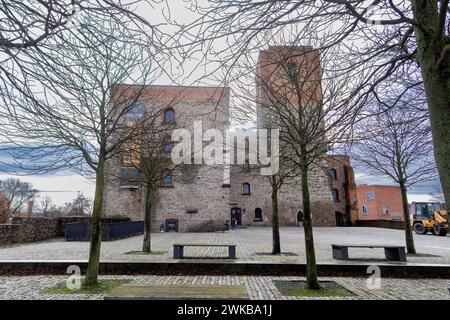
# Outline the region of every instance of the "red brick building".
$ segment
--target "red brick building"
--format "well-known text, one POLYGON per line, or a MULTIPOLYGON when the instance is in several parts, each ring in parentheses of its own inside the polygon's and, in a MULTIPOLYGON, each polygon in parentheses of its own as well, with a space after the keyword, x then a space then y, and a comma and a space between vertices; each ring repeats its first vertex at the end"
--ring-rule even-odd
POLYGON ((361 185, 357 185, 356 187, 358 203, 358 220, 391 220, 403 221, 403 214, 401 192, 400 187, 396 186, 378 185, 370 185, 365 184, 361 185))
POLYGON ((327 157, 327 161, 330 179, 330 184, 335 210, 335 216, 336 226, 348 226, 353 225, 358 218, 358 208, 356 186, 353 168, 352 169, 349 157, 344 155, 331 155, 327 157))

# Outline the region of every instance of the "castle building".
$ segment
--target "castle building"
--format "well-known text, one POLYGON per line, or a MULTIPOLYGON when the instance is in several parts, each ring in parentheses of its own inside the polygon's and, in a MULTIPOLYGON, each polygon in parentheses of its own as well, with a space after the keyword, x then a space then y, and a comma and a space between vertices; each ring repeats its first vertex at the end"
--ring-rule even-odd
MULTIPOLYGON (((242 164, 211 165, 203 163, 181 165, 176 174, 167 174, 153 195, 152 227, 154 231, 178 231, 183 232, 198 231, 223 227, 226 222, 244 226, 253 225, 271 225, 271 187, 268 176, 261 175, 260 170, 246 162, 242 164)), ((139 104, 146 110, 163 108, 159 120, 162 126, 172 125, 187 129, 195 136, 194 122, 201 122, 203 133, 209 129, 215 129, 222 133, 225 138, 230 131, 230 91, 228 87, 205 87, 155 86, 144 87, 139 104)), ((116 215, 127 216, 135 220, 142 220, 144 216, 145 191, 142 186, 130 184, 128 180, 120 177, 138 174, 134 168, 128 165, 131 156, 126 157, 118 155, 110 160, 107 166, 103 210, 105 215, 116 215)), ((328 169, 314 168, 309 174, 309 185, 311 197, 312 218, 315 226, 333 226, 341 223, 336 214, 344 215, 343 220, 352 220, 351 205, 346 203, 343 208, 337 207, 337 201, 333 201, 332 186, 333 182, 328 169)), ((278 193, 279 211, 279 221, 281 226, 298 226, 303 219, 300 182, 294 179, 288 184, 282 185, 278 193)), ((261 75, 273 73, 272 66, 267 62, 272 54, 276 55, 284 47, 272 47, 260 53, 258 71, 261 75)), ((264 122, 264 112, 257 108, 257 123, 260 128, 264 122)), ((260 101, 264 100, 264 91, 257 82, 257 96, 260 101)), ((320 63, 317 55, 311 57, 311 63, 320 63)), ((336 163, 328 163, 324 160, 323 167, 336 166, 336 163)), ((121 90, 138 90, 124 85, 121 90)), ((315 92, 316 97, 320 100, 320 92, 315 92)), ((241 130, 239 134, 246 134, 246 130, 241 130)), ((352 174, 345 177, 353 179, 352 174)))

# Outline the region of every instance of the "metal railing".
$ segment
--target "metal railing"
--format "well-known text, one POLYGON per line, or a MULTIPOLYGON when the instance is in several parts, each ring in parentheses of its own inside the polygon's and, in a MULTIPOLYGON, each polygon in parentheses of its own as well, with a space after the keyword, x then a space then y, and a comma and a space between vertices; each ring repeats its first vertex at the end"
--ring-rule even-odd
MULTIPOLYGON (((106 223, 102 224, 102 241, 109 241, 128 237, 140 234, 144 232, 144 221, 128 221, 130 222, 106 223)), ((76 222, 74 223, 67 223, 65 231, 65 237, 67 241, 90 241, 90 224, 83 222, 76 222)))

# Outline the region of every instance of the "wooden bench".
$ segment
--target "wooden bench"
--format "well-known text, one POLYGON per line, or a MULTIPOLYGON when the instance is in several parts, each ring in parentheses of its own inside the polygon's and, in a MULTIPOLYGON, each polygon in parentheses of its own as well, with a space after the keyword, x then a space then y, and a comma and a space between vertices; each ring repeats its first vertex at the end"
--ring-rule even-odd
POLYGON ((112 290, 110 294, 104 296, 104 300, 191 300, 195 299, 234 300, 249 300, 249 296, 245 286, 243 285, 203 285, 183 284, 163 285, 141 284, 124 284, 112 290))
POLYGON ((344 260, 348 260, 349 258, 348 252, 348 248, 352 247, 353 248, 384 248, 385 256, 387 260, 396 261, 402 261, 406 262, 406 255, 404 246, 382 245, 369 245, 337 244, 332 244, 333 259, 344 260))
POLYGON ((228 247, 228 258, 231 259, 236 259, 236 245, 234 244, 193 244, 185 243, 183 244, 174 244, 173 247, 173 258, 176 259, 183 259, 184 257, 184 247, 192 246, 193 247, 228 247))

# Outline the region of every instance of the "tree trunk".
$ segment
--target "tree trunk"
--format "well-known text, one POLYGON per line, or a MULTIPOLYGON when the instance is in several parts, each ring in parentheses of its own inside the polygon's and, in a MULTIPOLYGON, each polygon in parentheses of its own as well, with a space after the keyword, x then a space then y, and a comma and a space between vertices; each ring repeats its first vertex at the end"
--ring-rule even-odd
POLYGON ((274 255, 279 254, 281 253, 280 240, 279 225, 278 206, 278 192, 277 187, 276 185, 272 183, 272 199, 271 197, 272 203, 272 227, 273 241, 273 245, 272 254, 274 255))
POLYGON ((151 253, 151 216, 153 201, 153 185, 150 183, 148 183, 146 188, 145 207, 144 235, 143 246, 142 252, 151 253))
POLYGON ((96 176, 96 187, 95 194, 91 224, 90 229, 91 234, 90 245, 89 260, 85 280, 85 285, 94 285, 98 283, 98 276, 100 255, 101 239, 101 222, 104 187, 104 180, 105 160, 104 153, 100 152, 96 176))
POLYGON ((437 1, 416 0, 412 1, 414 18, 424 27, 422 28, 415 27, 415 34, 417 42, 417 60, 420 65, 426 93, 431 124, 434 146, 435 158, 439 173, 440 180, 447 206, 450 202, 450 90, 450 44, 445 43, 443 34, 439 27, 439 19, 437 1))
POLYGON ((405 235, 407 250, 408 254, 414 254, 416 253, 413 236, 412 231, 410 216, 409 205, 408 203, 406 187, 405 188, 404 184, 400 184, 402 199, 403 211, 405 227, 405 235))
POLYGON ((308 181, 308 166, 302 164, 301 168, 301 181, 304 222, 305 243, 306 255, 306 261, 307 263, 306 268, 307 284, 308 288, 316 290, 320 289, 317 274, 317 270, 315 254, 313 235, 312 218, 311 214, 310 201, 310 197, 308 181))

